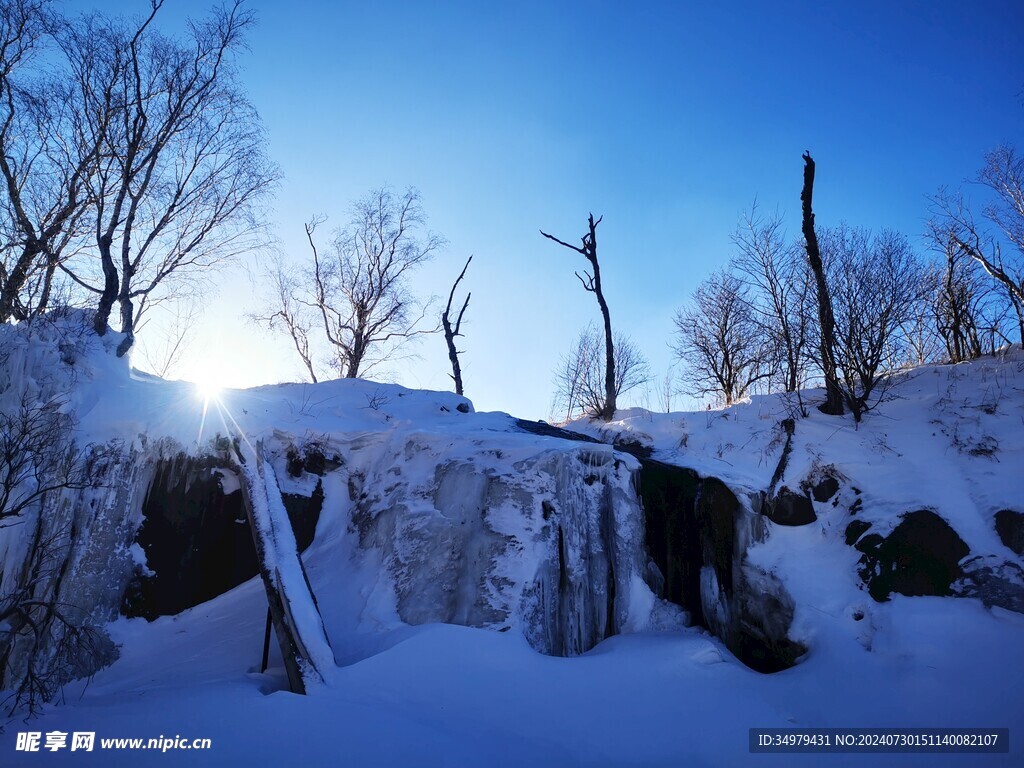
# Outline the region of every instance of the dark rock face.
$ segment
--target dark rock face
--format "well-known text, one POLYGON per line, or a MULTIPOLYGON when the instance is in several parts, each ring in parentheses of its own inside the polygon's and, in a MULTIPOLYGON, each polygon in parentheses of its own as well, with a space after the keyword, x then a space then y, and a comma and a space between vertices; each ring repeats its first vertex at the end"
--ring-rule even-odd
POLYGON ((854 546, 862 553, 860 573, 872 597, 879 602, 884 601, 894 592, 906 595, 933 595, 942 596, 952 594, 951 585, 964 574, 959 562, 969 554, 969 548, 945 520, 927 509, 904 514, 901 523, 885 538, 876 533, 864 535, 854 546))
POLYGON ((778 525, 797 526, 810 524, 817 520, 810 498, 806 495, 791 491, 784 486, 775 497, 766 498, 761 512, 778 525))
POLYGON ((694 622, 716 633, 742 662, 761 672, 775 672, 792 666, 807 649, 788 639, 787 633, 793 617, 794 604, 777 578, 745 562, 746 548, 766 535, 762 516, 744 509, 730 489, 715 478, 701 478, 695 471, 644 459, 640 475, 640 493, 645 512, 647 545, 655 567, 664 578, 649 580, 653 589, 661 587, 660 596, 689 610, 694 622))
POLYGON ((864 533, 871 527, 870 524, 862 520, 853 520, 847 527, 845 533, 845 539, 848 546, 853 546, 864 533))
POLYGON ((996 606, 1024 614, 1024 570, 1018 564, 991 557, 974 557, 963 564, 964 575, 953 585, 953 592, 959 596, 979 598, 987 607, 996 606))
POLYGON ((995 518, 996 531, 1004 545, 1019 555, 1024 555, 1024 514, 1013 510, 1005 509, 996 513, 995 518))
POLYGON ((839 490, 839 483, 837 479, 833 477, 827 477, 812 488, 812 495, 815 501, 820 502, 825 502, 831 499, 839 490))
MULTIPOLYGON (((259 571, 251 530, 243 509, 240 489, 225 494, 224 489, 234 476, 230 469, 218 466, 218 460, 212 457, 194 458, 183 454, 159 462, 142 506, 144 521, 136 540, 145 552, 150 575, 138 572, 129 585, 123 599, 122 614, 152 619, 162 615, 172 615, 217 596, 257 575, 259 571)), ((310 498, 284 493, 283 498, 301 552, 312 542, 324 497, 319 482, 310 498)))

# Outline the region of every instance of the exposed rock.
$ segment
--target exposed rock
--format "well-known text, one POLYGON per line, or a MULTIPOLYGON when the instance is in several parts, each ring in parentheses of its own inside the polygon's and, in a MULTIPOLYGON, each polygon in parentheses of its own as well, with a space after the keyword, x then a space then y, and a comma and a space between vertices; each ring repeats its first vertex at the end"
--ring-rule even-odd
POLYGON ((514 423, 519 430, 533 434, 552 437, 556 437, 568 440, 600 444, 601 442, 593 437, 561 428, 547 423, 543 421, 529 421, 515 418, 514 423))
POLYGON ((1004 545, 1019 555, 1024 555, 1024 513, 1004 508, 995 514, 995 527, 1000 539, 1004 545))
POLYGON ((778 525, 793 526, 807 525, 817 520, 810 498, 804 494, 796 493, 783 486, 775 496, 766 498, 762 510, 763 514, 778 525))
MULTIPOLYGON (((664 577, 664 588, 658 594, 688 610, 694 622, 710 629, 747 665, 766 673, 791 667, 807 649, 789 639, 787 633, 793 617, 793 601, 777 578, 746 561, 748 548, 768 535, 762 514, 740 503, 733 491, 716 478, 703 478, 691 470, 648 460, 642 462, 640 489, 645 511, 647 545, 656 566, 664 577)), ((759 502, 759 498, 750 499, 751 507, 759 502)))
POLYGON ((969 553, 969 548, 945 520, 929 510, 920 510, 903 515, 902 520, 886 538, 876 534, 864 535, 854 546, 862 552, 860 574, 874 600, 882 602, 895 592, 906 595, 952 595, 951 584, 963 575, 959 562, 969 553))
MULTIPOLYGON (((179 454, 157 462, 142 505, 143 523, 136 540, 145 554, 148 574, 139 569, 125 592, 122 608, 124 615, 152 618, 163 615, 172 615, 219 595, 257 575, 259 570, 251 531, 243 509, 237 477, 214 456, 195 457, 179 454)), ((318 483, 310 497, 285 493, 283 498, 301 552, 312 542, 323 501, 322 486, 318 483)))
POLYGON ((839 481, 835 478, 830 476, 825 478, 812 488, 812 495, 815 501, 820 502, 828 502, 839 491, 839 481))
POLYGON ((973 558, 965 563, 963 567, 964 574, 953 586, 953 592, 959 596, 980 598, 987 607, 996 606, 1024 614, 1024 570, 1017 564, 990 556, 973 558))
MULTIPOLYGON (((90 476, 97 485, 83 489, 65 489, 46 495, 37 512, 25 517, 23 524, 2 529, 9 536, 24 537, 25 546, 0 552, 0 579, 7 591, 30 580, 31 599, 40 605, 51 603, 59 606, 64 621, 56 621, 52 615, 35 616, 33 631, 26 631, 13 620, 7 623, 8 632, 0 632, 0 690, 15 691, 24 683, 29 664, 41 675, 31 695, 49 700, 66 681, 91 675, 117 658, 119 652, 103 625, 116 618, 124 588, 134 567, 130 546, 138 526, 136 492, 140 479, 146 478, 145 460, 114 444, 95 448, 89 461, 90 476), (68 631, 69 623, 78 630, 75 634, 68 631), (123 514, 110 515, 111 510, 123 510, 123 514)), ((18 707, 18 699, 8 699, 4 706, 18 707)))
POLYGON ((845 538, 847 545, 853 546, 864 533, 871 527, 870 523, 860 520, 852 520, 845 530, 845 538))

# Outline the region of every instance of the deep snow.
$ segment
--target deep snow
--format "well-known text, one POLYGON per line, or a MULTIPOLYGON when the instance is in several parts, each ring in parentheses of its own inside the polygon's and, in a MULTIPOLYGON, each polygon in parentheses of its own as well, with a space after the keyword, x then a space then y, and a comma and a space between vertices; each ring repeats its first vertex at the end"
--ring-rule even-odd
MULTIPOLYGON (((337 661, 324 686, 304 698, 284 692, 283 671, 273 643, 270 671, 258 674, 267 601, 258 578, 189 611, 154 621, 121 618, 110 627, 122 656, 90 682, 67 685, 64 705, 50 705, 40 719, 10 723, 0 739, 2 765, 610 765, 1022 765, 1024 616, 970 599, 896 596, 886 604, 873 602, 856 575, 857 552, 843 542, 848 502, 815 504, 818 522, 797 528, 772 527, 770 539, 749 551, 750 559, 781 577, 797 604, 792 635, 812 649, 797 667, 766 676, 741 665, 719 641, 700 629, 643 623, 576 658, 550 658, 531 649, 522 633, 437 624, 409 627, 398 619, 394 588, 349 525, 344 483, 328 474, 318 536, 303 557, 337 661), (1011 752, 1003 755, 752 755, 746 750, 749 727, 1009 727, 1011 752), (98 738, 178 736, 213 739, 210 751, 105 750, 28 754, 14 751, 18 731, 95 731, 98 738)), ((1024 509, 1024 361, 1019 352, 1006 358, 915 370, 862 425, 812 412, 798 423, 786 479, 791 486, 831 464, 844 476, 843 495, 852 487, 863 489, 863 518, 885 533, 909 510, 931 508, 951 523, 973 552, 1022 563, 995 535, 991 517, 998 508, 1024 509)), ((141 377, 101 350, 115 342, 94 340, 72 398, 83 440, 121 439, 140 446, 167 437, 196 451, 234 421, 251 439, 379 436, 420 430, 449 437, 452 456, 474 460, 474 438, 500 447, 509 468, 550 439, 515 433, 508 415, 459 413, 463 398, 355 380, 224 392, 218 402, 204 403, 189 384, 141 377)), ((785 398, 771 395, 721 411, 680 414, 622 413, 610 427, 577 422, 570 428, 607 438, 624 433, 652 447, 661 460, 688 466, 753 491, 766 489, 782 448, 777 424, 791 409, 785 398)), ((36 360, 34 377, 56 363, 36 360)))

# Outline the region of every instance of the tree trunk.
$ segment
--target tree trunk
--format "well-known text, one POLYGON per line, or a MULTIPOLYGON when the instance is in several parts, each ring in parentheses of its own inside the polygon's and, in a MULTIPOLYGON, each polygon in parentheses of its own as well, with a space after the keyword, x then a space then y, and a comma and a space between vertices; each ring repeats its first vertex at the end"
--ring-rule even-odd
POLYGON ((605 396, 603 406, 597 415, 605 421, 610 421, 614 416, 617 406, 617 390, 615 378, 615 359, 613 338, 609 310, 603 294, 597 250, 596 229, 603 217, 599 217, 595 222, 592 212, 588 217, 589 231, 582 239, 582 247, 571 245, 541 230, 541 235, 584 256, 593 268, 593 274, 586 273, 587 279, 577 273, 575 273, 586 291, 595 293, 602 314, 605 336, 605 396))
POLYGON ((452 327, 446 315, 442 321, 448 352, 449 359, 452 367, 452 376, 455 386, 455 391, 459 396, 463 395, 463 386, 460 362, 458 357, 458 353, 454 339, 455 338, 452 327))
POLYGON ((104 279, 104 285, 94 318, 94 329, 98 335, 102 336, 106 334, 109 326, 109 317, 118 296, 120 285, 118 274, 111 255, 111 237, 102 237, 98 242, 104 279))
POLYGON ((467 296, 454 326, 451 322, 450 314, 456 288, 463 278, 473 257, 471 255, 452 286, 446 307, 441 316, 442 325, 448 351, 449 358, 453 371, 452 376, 455 386, 456 395, 463 395, 463 385, 459 353, 456 347, 455 338, 460 336, 461 323, 470 300, 471 294, 467 294, 467 296))
POLYGON ((593 268, 593 286, 603 319, 605 340, 605 402, 601 417, 604 421, 610 421, 614 416, 617 406, 617 390, 615 382, 615 364, 614 347, 609 308, 603 294, 597 250, 596 231, 596 224, 591 213, 589 219, 589 259, 593 268))
POLYGON ((117 357, 123 357, 130 349, 134 343, 134 322, 135 322, 133 302, 127 292, 129 282, 126 278, 122 285, 122 296, 119 297, 121 320, 121 331, 124 335, 124 339, 119 344, 116 351, 117 357))
POLYGON ((293 693, 306 694, 311 686, 323 681, 327 666, 334 663, 333 653, 284 508, 272 469, 264 457, 262 441, 258 441, 254 449, 243 442, 237 449, 235 467, 242 478, 243 502, 252 533, 273 623, 280 646, 290 688, 293 693))
POLYGON ((844 411, 842 391, 839 385, 834 354, 835 334, 834 316, 817 238, 814 227, 814 215, 812 207, 812 201, 815 165, 808 151, 803 156, 805 165, 803 187, 801 194, 802 210, 802 226, 808 258, 815 279, 820 329, 820 348, 827 400, 819 407, 822 412, 829 415, 842 415, 844 411))
POLYGON ((31 241, 25 247, 21 255, 10 272, 0 295, 0 322, 6 322, 11 319, 24 320, 20 315, 18 297, 28 278, 29 272, 36 259, 41 253, 41 249, 36 242, 31 241))

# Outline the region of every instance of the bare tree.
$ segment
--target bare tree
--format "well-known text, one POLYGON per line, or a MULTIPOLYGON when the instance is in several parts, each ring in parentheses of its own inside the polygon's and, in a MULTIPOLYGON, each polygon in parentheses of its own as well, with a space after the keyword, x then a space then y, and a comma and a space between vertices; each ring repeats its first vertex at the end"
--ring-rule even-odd
POLYGON ((443 244, 443 238, 424 230, 425 220, 418 191, 410 188, 397 197, 388 188, 379 188, 356 202, 352 219, 348 227, 337 234, 327 257, 321 257, 313 237, 320 220, 313 220, 305 226, 312 255, 313 267, 311 277, 312 295, 302 300, 319 314, 327 341, 333 347, 340 376, 351 378, 364 376, 375 366, 391 357, 401 345, 421 334, 436 333, 438 327, 420 327, 429 312, 429 304, 420 304, 409 290, 409 278, 416 268, 430 259, 443 244))
POLYGON ((857 421, 880 400, 890 379, 884 377, 899 367, 906 358, 906 341, 900 330, 914 312, 922 293, 921 265, 904 236, 887 229, 874 236, 866 230, 849 229, 843 226, 824 232, 824 252, 829 274, 829 289, 835 312, 835 338, 834 351, 842 396, 857 421))
POLYGON ((42 403, 26 388, 16 398, 5 392, 7 405, 0 409, 0 527, 28 521, 34 532, 27 543, 26 561, 21 569, 24 576, 3 584, 0 597, 0 659, 0 689, 10 692, 2 704, 9 714, 25 709, 32 715, 72 676, 69 671, 79 656, 89 650, 94 637, 81 612, 59 603, 40 586, 63 560, 56 537, 44 537, 42 516, 27 514, 41 509, 48 498, 66 489, 90 487, 84 454, 73 441, 73 422, 60 398, 42 403))
POLYGON ((595 293, 603 319, 604 329, 604 383, 603 410, 598 414, 604 421, 609 421, 613 418, 617 406, 616 397, 616 369, 615 348, 609 310, 602 288, 600 269, 598 259, 596 229, 604 217, 600 217, 595 221, 591 212, 588 218, 588 233, 581 238, 582 246, 574 246, 542 231, 543 236, 582 255, 590 263, 592 272, 584 271, 585 278, 577 272, 575 273, 586 291, 595 293))
POLYGON ((471 293, 467 293, 465 300, 453 326, 450 315, 455 292, 459 283, 463 278, 473 257, 471 254, 453 285, 444 311, 441 317, 441 321, 448 350, 449 358, 453 371, 452 376, 458 396, 464 394, 461 368, 459 357, 460 352, 456 347, 455 339, 461 335, 461 326, 463 318, 471 297, 471 293))
MULTIPOLYGON (((567 421, 578 416, 604 418, 607 408, 604 374, 606 370, 603 339, 595 327, 591 324, 581 331, 568 355, 563 357, 555 374, 556 391, 554 401, 554 408, 565 408, 567 421)), ((616 334, 614 348, 617 362, 613 387, 616 398, 650 381, 649 366, 639 349, 629 337, 616 334)))
MULTIPOLYGON (((1018 156, 1014 147, 1007 144, 1002 144, 985 155, 985 165, 979 173, 979 181, 995 193, 993 197, 982 213, 1001 230, 1008 241, 1014 245, 1018 253, 1024 256, 1024 157, 1018 156)), ((1019 279, 1017 285, 1019 291, 1021 287, 1019 279)))
POLYGON ((983 214, 1002 236, 1002 242, 978 225, 969 206, 965 202, 962 195, 941 190, 932 200, 940 227, 963 253, 976 261, 1003 290, 1016 315, 1020 342, 1024 343, 1024 158, 1019 157, 1012 146, 1003 145, 985 155, 985 165, 979 174, 979 181, 992 192, 990 202, 983 208, 983 214), (1003 245, 1009 253, 1004 256, 1003 245))
POLYGON ((674 369, 670 366, 662 379, 659 383, 657 393, 659 406, 662 411, 666 413, 671 413, 673 398, 677 392, 676 387, 676 375, 674 369))
POLYGON ((902 364, 917 366, 948 359, 944 356, 943 339, 938 329, 940 324, 937 311, 942 295, 942 278, 941 271, 936 263, 922 263, 919 277, 920 284, 915 290, 918 300, 901 324, 899 330, 901 337, 905 340, 906 354, 902 364))
POLYGON ((778 356, 771 339, 754 316, 748 289, 736 276, 718 271, 698 286, 693 295, 693 303, 677 312, 675 319, 676 330, 675 353, 683 364, 682 377, 701 395, 716 395, 727 406, 746 396, 756 383, 769 379, 776 373, 778 356))
POLYGON ((978 357, 984 353, 986 335, 990 340, 1003 336, 1002 321, 1009 309, 1007 297, 995 289, 998 284, 986 277, 980 264, 961 247, 963 237, 958 235, 959 224, 944 217, 931 220, 926 237, 940 257, 940 264, 935 271, 932 287, 931 306, 935 329, 944 346, 946 357, 950 362, 960 362, 978 357))
POLYGON ((808 260, 815 281, 819 326, 818 332, 819 340, 820 364, 824 375, 826 395, 826 401, 818 408, 824 413, 830 415, 842 415, 844 411, 843 397, 838 378, 834 349, 835 343, 835 322, 829 289, 815 227, 815 217, 812 206, 815 163, 808 151, 803 154, 804 163, 803 186, 801 194, 802 210, 802 228, 808 260))
POLYGON ((2 217, 3 256, 0 260, 0 323, 12 319, 22 320, 47 309, 59 265, 76 252, 76 243, 81 239, 83 215, 90 201, 85 184, 100 149, 100 142, 81 133, 82 105, 61 69, 34 65, 39 53, 60 26, 49 0, 1 0, 0 5, 0 210, 2 217))
POLYGON ((148 305, 160 299, 157 289, 185 271, 208 268, 257 245, 263 225, 253 208, 277 180, 277 170, 264 156, 265 139, 254 109, 241 93, 230 59, 241 46, 254 17, 241 8, 241 0, 215 11, 204 21, 191 23, 188 41, 180 42, 159 33, 151 25, 164 0, 151 0, 151 14, 135 27, 94 15, 68 28, 61 41, 89 118, 81 128, 90 141, 102 141, 100 161, 89 179, 95 240, 102 272, 102 287, 90 284, 88 270, 69 271, 75 281, 99 296, 94 329, 103 336, 115 301, 120 307, 121 331, 126 335, 117 352, 123 356, 133 344, 135 327, 148 305))
POLYGON ((262 315, 255 313, 248 315, 251 321, 264 326, 270 331, 281 330, 287 333, 312 382, 317 383, 318 379, 313 363, 310 341, 314 322, 310 314, 308 305, 295 297, 302 293, 302 282, 295 272, 278 254, 272 260, 270 268, 264 274, 270 290, 268 304, 272 312, 262 315))
POLYGON ((754 290, 752 305, 755 318, 775 341, 774 345, 782 355, 782 387, 785 392, 798 392, 806 383, 809 373, 808 347, 811 341, 811 320, 806 310, 811 290, 811 278, 806 263, 800 256, 797 245, 786 242, 781 215, 765 217, 759 215, 755 204, 731 237, 739 253, 733 260, 732 266, 754 290))
POLYGON ((76 446, 72 437, 73 423, 61 398, 41 403, 26 391, 10 406, 0 409, 0 528, 37 505, 49 494, 64 488, 82 488, 89 487, 82 451, 76 446))
POLYGON ((0 706, 8 716, 39 714, 44 703, 53 700, 63 685, 116 658, 116 649, 85 609, 61 600, 41 585, 60 584, 68 564, 67 541, 70 532, 65 529, 45 534, 42 521, 37 519, 24 568, 27 577, 12 585, 7 583, 0 597, 0 625, 7 630, 0 633, 0 689, 8 694, 0 702, 0 706))
MULTIPOLYGON (((148 370, 157 376, 165 379, 174 377, 184 356, 193 343, 199 311, 196 301, 185 301, 175 302, 174 307, 167 307, 164 313, 166 322, 162 323, 157 334, 147 333, 143 335, 138 352, 148 370)), ((140 333, 151 321, 152 317, 148 316, 135 330, 140 333)))

